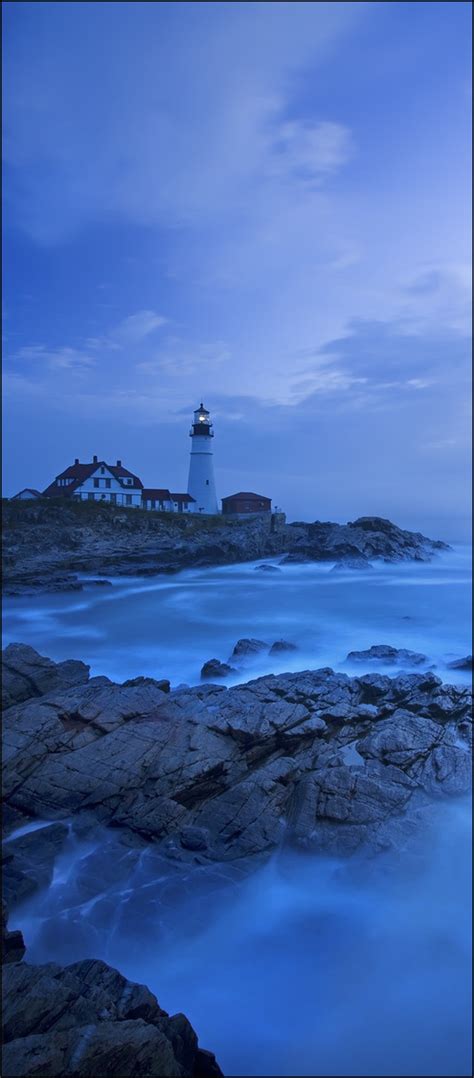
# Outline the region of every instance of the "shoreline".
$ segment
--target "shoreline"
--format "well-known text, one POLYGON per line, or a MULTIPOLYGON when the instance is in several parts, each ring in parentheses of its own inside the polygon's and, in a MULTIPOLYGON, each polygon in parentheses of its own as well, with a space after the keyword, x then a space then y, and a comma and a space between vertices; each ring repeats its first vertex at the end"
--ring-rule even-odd
POLYGON ((166 515, 133 510, 118 513, 97 504, 82 503, 65 505, 47 504, 7 503, 4 507, 4 549, 3 594, 7 597, 53 592, 83 590, 80 574, 91 576, 89 586, 107 586, 106 577, 172 575, 185 568, 208 568, 270 559, 284 563, 327 562, 352 568, 370 568, 372 561, 429 561, 439 552, 450 549, 448 544, 401 528, 391 522, 378 517, 363 517, 343 525, 329 522, 296 522, 287 524, 283 515, 261 514, 248 519, 200 518, 165 519, 166 515))

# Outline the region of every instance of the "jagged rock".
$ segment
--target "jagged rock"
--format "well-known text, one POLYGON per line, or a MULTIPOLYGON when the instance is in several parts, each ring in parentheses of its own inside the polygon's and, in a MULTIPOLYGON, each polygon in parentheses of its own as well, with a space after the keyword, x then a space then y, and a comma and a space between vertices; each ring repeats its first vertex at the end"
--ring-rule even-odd
POLYGON ((428 662, 427 656, 403 648, 398 649, 389 645, 375 645, 368 649, 359 651, 350 651, 347 656, 347 661, 380 661, 386 663, 395 663, 405 665, 420 665, 428 662))
POLYGON ((219 1078, 222 1073, 213 1055, 199 1048, 196 1034, 183 1014, 170 1017, 147 988, 129 981, 102 961, 86 960, 63 968, 54 964, 31 966, 24 962, 8 965, 4 972, 4 1026, 3 1071, 5 1078, 46 1075, 55 1078, 88 1078, 95 1075, 111 1078, 178 1076, 219 1078))
POLYGON ((201 678, 206 679, 223 678, 237 672, 233 667, 214 658, 214 659, 209 660, 201 667, 201 678))
MULTIPOLYGON (((210 863, 268 856, 287 834, 333 852, 378 847, 383 819, 385 842, 392 821, 399 838, 425 798, 464 794, 469 788, 470 691, 445 684, 431 672, 391 677, 374 674, 353 678, 326 669, 263 677, 232 688, 211 684, 165 694, 153 686, 93 685, 93 681, 8 708, 4 715, 6 804, 14 810, 52 819, 84 812, 105 824, 112 823, 132 835, 153 838, 157 851, 185 861, 193 847, 210 863), (297 830, 289 826, 305 789, 311 810, 301 808, 297 830)), ((41 832, 32 832, 28 841, 41 843, 41 832)))
POLYGON ((85 682, 89 677, 89 667, 80 661, 70 660, 56 664, 50 659, 39 655, 33 648, 26 645, 13 643, 4 650, 2 661, 2 708, 39 696, 48 691, 67 687, 85 682))
POLYGON ((231 659, 254 657, 262 652, 267 650, 268 645, 260 640, 243 638, 238 640, 232 652, 231 659))
POLYGON ((170 693, 170 681, 166 679, 159 679, 159 680, 149 677, 140 676, 135 678, 126 680, 122 683, 123 687, 147 686, 151 686, 160 690, 166 693, 170 693))
POLYGON ((451 662, 447 664, 448 668, 453 669, 468 670, 472 671, 473 667, 473 662, 472 655, 469 655, 457 660, 451 662))
POLYGON ((270 655, 277 654, 285 652, 289 652, 298 650, 297 646, 290 642, 281 639, 274 642, 271 647, 269 653, 270 655))

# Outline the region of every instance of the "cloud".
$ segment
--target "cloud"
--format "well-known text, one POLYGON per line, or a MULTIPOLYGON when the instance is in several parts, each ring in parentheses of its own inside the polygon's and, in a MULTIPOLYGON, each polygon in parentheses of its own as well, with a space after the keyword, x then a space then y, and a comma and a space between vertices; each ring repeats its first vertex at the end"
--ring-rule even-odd
POLYGON ((291 121, 281 124, 273 142, 271 158, 269 164, 269 170, 271 175, 290 177, 310 185, 327 175, 334 172, 349 160, 353 151, 352 136, 347 127, 337 123, 326 121, 311 123, 299 121, 291 121))
POLYGON ((11 214, 38 242, 58 243, 88 222, 115 218, 163 226, 198 223, 207 216, 252 203, 256 185, 266 189, 281 181, 322 180, 349 159, 349 136, 346 127, 325 114, 302 121, 291 116, 289 88, 294 71, 326 61, 339 37, 364 16, 368 4, 295 4, 263 12, 253 4, 249 23, 249 5, 200 5, 199 14, 188 7, 185 20, 177 6, 162 19, 157 5, 114 4, 90 7, 87 19, 70 5, 68 22, 50 4, 46 18, 29 3, 12 18, 5 64, 5 141, 6 181, 11 214), (123 56, 127 62, 128 77, 124 77, 123 56), (107 40, 110 46, 104 53, 102 41, 107 40))
POLYGON ((30 362, 34 365, 32 369, 41 374, 46 369, 54 372, 59 371, 79 372, 95 366, 96 360, 87 351, 67 346, 54 349, 43 345, 22 346, 9 360, 30 362))
POLYGON ((139 344, 144 341, 158 329, 167 323, 168 319, 151 310, 142 310, 125 318, 118 324, 110 329, 104 336, 88 338, 85 343, 88 348, 95 350, 104 349, 119 350, 131 346, 139 344))

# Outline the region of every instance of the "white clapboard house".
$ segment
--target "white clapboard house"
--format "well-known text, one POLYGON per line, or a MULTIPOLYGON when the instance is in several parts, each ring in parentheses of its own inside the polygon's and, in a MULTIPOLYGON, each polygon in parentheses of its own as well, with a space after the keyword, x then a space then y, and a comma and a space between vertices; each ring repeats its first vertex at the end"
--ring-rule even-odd
POLYGON ((77 457, 75 462, 58 475, 55 479, 43 492, 41 496, 51 498, 69 498, 76 500, 101 501, 132 508, 143 508, 149 510, 188 513, 194 511, 195 501, 189 494, 173 493, 164 488, 145 488, 140 478, 124 467, 120 459, 113 466, 95 456, 91 463, 81 463, 77 457))

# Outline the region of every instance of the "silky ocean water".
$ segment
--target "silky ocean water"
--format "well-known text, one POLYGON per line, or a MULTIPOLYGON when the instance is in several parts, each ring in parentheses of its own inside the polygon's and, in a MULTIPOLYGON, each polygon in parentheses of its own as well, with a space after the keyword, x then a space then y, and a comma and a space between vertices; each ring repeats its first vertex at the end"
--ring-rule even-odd
MULTIPOLYGON (((115 578, 111 587, 86 586, 85 592, 7 599, 4 606, 4 642, 26 642, 53 659, 80 658, 91 666, 91 675, 104 674, 117 681, 142 675, 169 678, 174 686, 180 683, 198 684, 202 664, 212 657, 227 661, 238 637, 255 637, 270 644, 281 637, 298 646, 298 651, 278 656, 263 654, 255 665, 223 682, 230 685, 263 674, 328 666, 351 674, 360 672, 360 666, 344 662, 349 651, 382 643, 423 652, 443 679, 468 682, 469 674, 447 670, 447 663, 470 652, 471 605, 470 547, 459 546, 428 563, 408 562, 390 564, 376 561, 370 570, 335 569, 331 562, 278 566, 278 559, 265 561, 278 567, 278 571, 265 572, 257 568, 262 562, 186 571, 171 576, 148 578, 115 578)), ((393 667, 382 668, 378 663, 377 669, 393 673, 393 667)))
MULTIPOLYGON (((52 885, 13 910, 9 925, 24 930, 29 961, 71 962, 84 957, 101 957, 134 980, 148 984, 168 1012, 184 1011, 197 1029, 201 1044, 214 1050, 225 1075, 470 1075, 470 802, 451 800, 435 804, 430 830, 414 854, 400 865, 383 859, 357 869, 333 860, 278 852, 268 865, 238 884, 183 872, 168 875, 150 847, 130 848, 119 834, 97 828, 82 836, 73 831, 56 866, 52 885)), ((393 674, 396 668, 346 663, 347 651, 382 643, 419 651, 442 679, 466 684, 469 673, 449 670, 447 663, 470 653, 470 547, 457 547, 428 563, 375 564, 372 570, 332 570, 331 564, 283 565, 279 572, 263 572, 251 564, 184 572, 168 578, 114 580, 112 588, 87 588, 84 592, 8 600, 5 607, 5 639, 26 642, 55 659, 80 658, 91 664, 91 672, 121 680, 143 674, 170 678, 173 684, 198 682, 201 664, 212 656, 226 661, 238 637, 251 636, 269 643, 283 637, 299 649, 277 657, 265 653, 226 683, 230 684, 270 672, 327 666, 352 674, 374 669, 393 674)))

